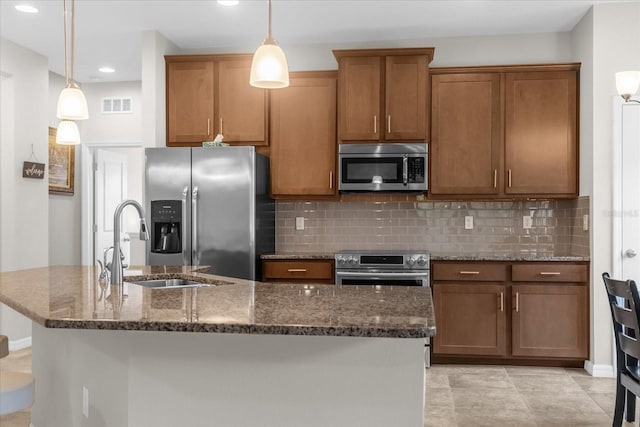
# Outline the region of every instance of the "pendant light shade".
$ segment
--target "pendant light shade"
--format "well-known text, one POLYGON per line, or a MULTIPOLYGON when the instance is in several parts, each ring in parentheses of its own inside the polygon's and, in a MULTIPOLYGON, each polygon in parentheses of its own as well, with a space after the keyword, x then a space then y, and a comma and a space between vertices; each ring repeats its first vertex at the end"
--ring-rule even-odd
POLYGON ((271 89, 278 88, 283 88, 289 86, 289 75, 288 66, 285 54, 271 34, 271 0, 269 0, 269 19, 268 36, 262 42, 254 54, 251 67, 250 80, 250 84, 255 87, 271 89))
POLYGON ((618 92, 620 96, 624 98, 627 102, 631 101, 638 102, 630 99, 637 92, 640 87, 640 71, 624 71, 622 72, 618 72, 615 74, 616 82, 616 87, 618 92))
POLYGON ((79 130, 77 125, 74 121, 64 120, 59 123, 57 128, 56 137, 56 143, 62 145, 75 145, 80 144, 80 137, 79 130))
POLYGON ((57 118, 65 120, 83 120, 88 119, 88 110, 86 98, 82 91, 76 87, 66 87, 60 94, 57 105, 57 118))
POLYGON ((250 78, 250 84, 255 87, 272 89, 275 88, 281 88, 289 86, 289 77, 288 66, 285 54, 275 40, 266 38, 256 51, 253 57, 250 78))

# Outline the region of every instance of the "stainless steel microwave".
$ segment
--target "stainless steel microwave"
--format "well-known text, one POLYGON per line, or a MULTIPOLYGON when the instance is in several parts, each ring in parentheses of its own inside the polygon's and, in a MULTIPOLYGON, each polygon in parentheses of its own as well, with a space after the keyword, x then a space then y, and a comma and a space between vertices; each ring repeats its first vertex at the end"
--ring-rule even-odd
POLYGON ((378 144, 339 144, 339 191, 344 192, 426 192, 428 188, 427 178, 428 166, 428 149, 426 143, 382 143, 378 144))

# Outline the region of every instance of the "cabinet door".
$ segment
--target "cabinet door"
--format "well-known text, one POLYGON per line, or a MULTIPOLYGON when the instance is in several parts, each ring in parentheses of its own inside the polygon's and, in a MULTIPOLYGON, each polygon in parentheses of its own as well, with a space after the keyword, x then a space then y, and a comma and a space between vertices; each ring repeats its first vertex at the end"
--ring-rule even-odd
POLYGON ((175 62, 167 64, 167 145, 196 145, 211 138, 213 129, 214 66, 212 61, 197 61, 195 62, 175 62))
POLYGON ((384 140, 417 140, 424 141, 427 137, 427 93, 426 89, 427 77, 427 55, 419 55, 415 56, 386 56, 385 104, 384 131, 384 140))
POLYGON ((255 88, 249 84, 251 58, 223 60, 217 61, 217 93, 216 108, 217 114, 215 126, 216 133, 223 133, 225 143, 239 143, 235 145, 268 145, 266 126, 266 115, 267 93, 265 89, 255 88))
POLYGON ((512 310, 512 354, 516 356, 539 357, 553 357, 588 358, 588 289, 586 285, 514 284, 512 288, 513 301, 512 310))
POLYGON ((271 95, 270 105, 271 117, 271 190, 273 195, 334 195, 336 191, 335 177, 336 153, 336 76, 332 72, 330 77, 297 77, 291 73, 289 87, 275 91, 271 95))
POLYGON ((506 329, 505 319, 506 289, 505 285, 469 282, 467 283, 434 283, 433 288, 433 295, 435 315, 437 322, 437 332, 433 341, 433 353, 444 355, 485 355, 504 356, 506 352, 506 329))
POLYGON ((500 76, 495 73, 470 73, 468 74, 447 74, 431 76, 432 90, 431 112, 432 116, 430 151, 430 192, 436 195, 459 194, 499 194, 499 168, 501 145, 500 76))
POLYGON ((576 128, 577 119, 576 72, 570 71, 559 72, 522 72, 506 73, 505 136, 505 158, 506 180, 505 193, 533 195, 537 194, 562 195, 577 195, 577 151, 576 128))
POLYGON ((370 141, 376 141, 380 139, 381 119, 380 115, 381 85, 381 56, 373 57, 343 57, 340 62, 339 69, 339 83, 340 87, 339 102, 339 114, 340 140, 355 141, 361 140, 370 141))

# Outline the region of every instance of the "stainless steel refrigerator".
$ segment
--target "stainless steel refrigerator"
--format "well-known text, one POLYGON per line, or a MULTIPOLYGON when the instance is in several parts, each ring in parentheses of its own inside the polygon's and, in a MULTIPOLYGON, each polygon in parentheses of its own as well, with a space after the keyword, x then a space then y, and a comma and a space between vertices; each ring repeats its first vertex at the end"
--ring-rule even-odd
POLYGON ((260 254, 274 251, 275 241, 275 203, 269 196, 269 163, 267 158, 255 152, 255 147, 217 147, 213 148, 146 148, 145 153, 145 198, 147 223, 150 229, 150 238, 147 243, 146 260, 148 265, 181 265, 210 266, 210 273, 226 276, 260 281, 261 275, 260 254))

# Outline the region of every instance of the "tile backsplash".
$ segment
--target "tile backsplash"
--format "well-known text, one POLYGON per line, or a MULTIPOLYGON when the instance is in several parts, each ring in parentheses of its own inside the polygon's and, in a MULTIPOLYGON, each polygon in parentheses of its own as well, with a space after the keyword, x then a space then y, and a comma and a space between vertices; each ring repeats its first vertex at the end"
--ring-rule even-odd
POLYGON ((575 255, 589 256, 589 232, 583 230, 583 215, 589 215, 589 197, 582 197, 575 200, 537 201, 395 202, 391 201, 283 202, 276 202, 276 248, 277 252, 318 253, 334 252, 346 249, 420 249, 443 253, 476 254, 480 253, 503 254, 575 255), (523 216, 532 216, 532 228, 523 229, 523 216), (465 229, 465 216, 473 216, 473 229, 465 229), (296 230, 296 217, 304 217, 304 230, 296 230))

